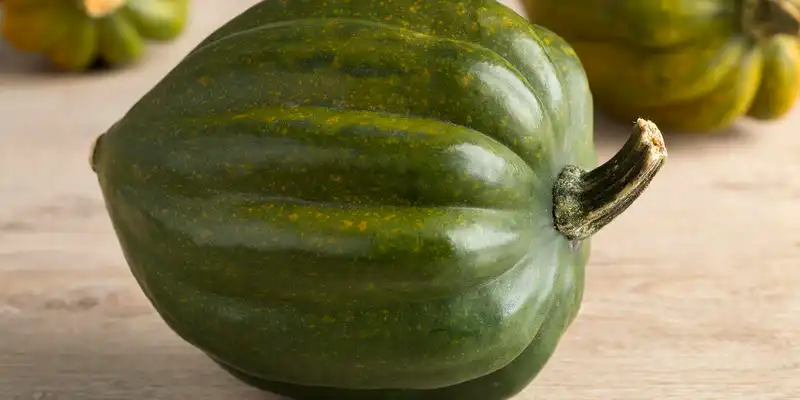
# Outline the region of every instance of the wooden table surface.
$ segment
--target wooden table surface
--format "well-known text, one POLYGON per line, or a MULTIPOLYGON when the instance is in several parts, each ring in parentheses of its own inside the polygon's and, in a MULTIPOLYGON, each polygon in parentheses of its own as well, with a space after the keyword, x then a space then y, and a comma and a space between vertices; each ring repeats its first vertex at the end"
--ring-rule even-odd
MULTIPOLYGON (((543 373, 517 398, 524 400, 635 399, 750 400, 800 399, 800 310, 800 108, 785 120, 769 125, 743 121, 728 132, 711 136, 666 135, 670 159, 648 191, 622 216, 595 237, 583 309, 543 373)), ((251 0, 195 0, 191 24, 183 37, 173 44, 151 47, 148 60, 132 69, 88 76, 49 73, 37 57, 14 55, 7 46, 0 46, 0 400, 179 400, 275 399, 239 383, 215 367, 200 352, 177 338, 154 313, 128 271, 103 206, 96 180, 87 163, 90 141, 119 117, 205 35, 255 1, 251 0)), ((613 154, 627 136, 628 127, 597 120, 597 140, 602 160, 613 154)))

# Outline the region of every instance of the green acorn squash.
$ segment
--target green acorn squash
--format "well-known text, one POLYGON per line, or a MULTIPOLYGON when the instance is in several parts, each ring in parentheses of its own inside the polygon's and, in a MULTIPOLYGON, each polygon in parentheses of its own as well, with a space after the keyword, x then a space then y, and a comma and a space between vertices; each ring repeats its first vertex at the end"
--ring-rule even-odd
POLYGON ((183 339, 205 352, 225 369, 249 384, 299 399, 507 399, 524 388, 541 370, 580 307, 590 236, 626 208, 641 192, 665 160, 666 151, 656 125, 639 119, 625 148, 602 166, 595 166, 592 101, 584 73, 570 46, 551 32, 534 26, 496 1, 264 0, 210 35, 94 143, 91 161, 125 257, 137 281, 163 319, 183 339))
POLYGON ((20 51, 43 53, 59 68, 64 70, 81 71, 100 61, 112 66, 130 63, 139 59, 143 53, 146 39, 167 41, 176 38, 183 30, 187 16, 188 0, 3 0, 0 4, 4 17, 1 22, 3 35, 12 46, 20 51))
POLYGON ((778 120, 793 107, 800 91, 800 0, 637 0, 627 1, 605 0, 524 0, 526 14, 532 22, 552 29, 571 44, 582 61, 598 108, 611 117, 626 120, 641 115, 651 119, 663 129, 699 132, 720 132, 729 126, 737 119, 745 116, 759 120, 778 120))

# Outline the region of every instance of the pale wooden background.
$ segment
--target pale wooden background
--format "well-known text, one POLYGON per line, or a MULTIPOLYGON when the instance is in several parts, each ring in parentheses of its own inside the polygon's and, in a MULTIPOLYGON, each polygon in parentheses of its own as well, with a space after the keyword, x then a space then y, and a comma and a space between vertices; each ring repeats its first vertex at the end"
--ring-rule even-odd
MULTIPOLYGON (((648 191, 624 215, 595 237, 583 310, 544 372, 518 399, 572 400, 589 399, 641 400, 660 399, 755 400, 800 399, 800 283, 800 109, 785 120, 771 124, 741 123, 729 132, 714 136, 666 136, 671 159, 648 191)), ((95 178, 87 164, 90 141, 119 117, 200 39, 255 0, 195 0, 191 25, 182 39, 169 45, 153 47, 147 60, 135 68, 103 75, 79 77, 47 73, 36 57, 19 57, 0 45, 0 400, 179 400, 275 399, 238 383, 169 331, 146 302, 127 269, 103 207, 95 178)), ((629 127, 598 121, 598 143, 603 160, 624 141, 629 127)))

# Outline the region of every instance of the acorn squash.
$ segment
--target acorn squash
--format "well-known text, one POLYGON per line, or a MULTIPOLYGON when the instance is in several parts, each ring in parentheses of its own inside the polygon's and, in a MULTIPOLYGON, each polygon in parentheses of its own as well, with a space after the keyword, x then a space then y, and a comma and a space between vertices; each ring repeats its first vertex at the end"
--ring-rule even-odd
POLYGON ((662 129, 699 132, 720 132, 742 116, 762 120, 780 119, 792 108, 800 91, 800 0, 714 0, 702 1, 680 0, 524 0, 526 14, 532 22, 552 29, 571 44, 580 58, 585 69, 598 109, 615 118, 628 120, 640 115, 650 118, 662 129))
POLYGON ((125 64, 138 60, 142 56, 146 40, 172 40, 182 32, 187 16, 188 0, 3 0, 0 4, 4 17, 2 21, 2 34, 11 45, 20 51, 43 53, 61 70, 82 71, 100 61, 110 66, 125 64))
POLYGON ((639 119, 626 146, 599 168, 595 163, 592 102, 584 72, 569 45, 549 31, 534 26, 496 1, 266 0, 254 6, 211 34, 94 143, 91 159, 112 222, 133 275, 162 318, 180 336, 246 383, 298 399, 507 399, 524 388, 544 366, 579 309, 591 236, 638 197, 665 160, 666 150, 656 125, 639 119))

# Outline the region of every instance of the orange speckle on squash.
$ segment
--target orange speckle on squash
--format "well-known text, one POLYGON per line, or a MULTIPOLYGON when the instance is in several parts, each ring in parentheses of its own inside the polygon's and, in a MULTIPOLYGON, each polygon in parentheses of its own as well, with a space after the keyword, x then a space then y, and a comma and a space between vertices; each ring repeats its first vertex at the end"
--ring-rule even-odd
POLYGON ((207 86, 213 83, 214 81, 211 77, 205 76, 201 76, 203 77, 198 78, 197 82, 203 86, 207 86))

